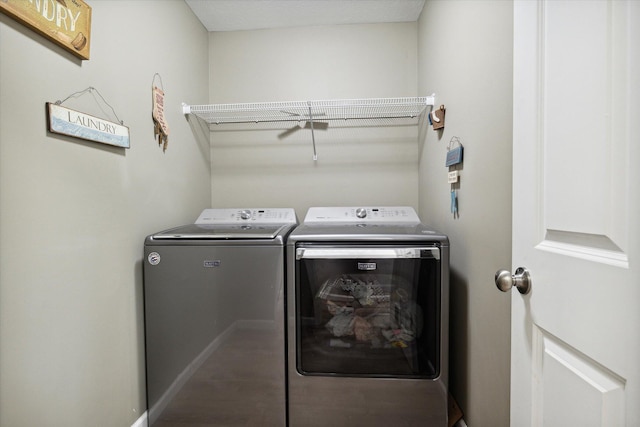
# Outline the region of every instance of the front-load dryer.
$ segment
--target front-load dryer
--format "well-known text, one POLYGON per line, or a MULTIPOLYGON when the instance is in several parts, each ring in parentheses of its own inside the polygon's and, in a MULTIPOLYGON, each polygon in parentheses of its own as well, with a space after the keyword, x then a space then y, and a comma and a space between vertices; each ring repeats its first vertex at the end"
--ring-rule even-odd
POLYGON ((288 396, 289 426, 294 427, 323 427, 327 426, 370 427, 382 426, 447 427, 449 256, 448 237, 423 225, 411 207, 333 207, 328 208, 310 208, 303 223, 292 232, 287 242, 288 396))
POLYGON ((144 246, 144 305, 146 356, 146 378, 149 426, 197 425, 202 426, 257 426, 282 427, 286 425, 284 277, 284 245, 287 236, 297 223, 294 209, 206 209, 194 223, 147 236, 144 246))

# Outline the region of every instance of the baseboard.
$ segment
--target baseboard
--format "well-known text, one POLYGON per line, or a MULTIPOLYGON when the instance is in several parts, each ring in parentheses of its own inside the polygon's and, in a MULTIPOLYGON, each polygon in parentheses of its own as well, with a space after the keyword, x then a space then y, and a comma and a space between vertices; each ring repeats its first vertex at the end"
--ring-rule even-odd
POLYGON ((134 423, 131 427, 146 427, 148 426, 148 422, 147 413, 146 410, 134 423))

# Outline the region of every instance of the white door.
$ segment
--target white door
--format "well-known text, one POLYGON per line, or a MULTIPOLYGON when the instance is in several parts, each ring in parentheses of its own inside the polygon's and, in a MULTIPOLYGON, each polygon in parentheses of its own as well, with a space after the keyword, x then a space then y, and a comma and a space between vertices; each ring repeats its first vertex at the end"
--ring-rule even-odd
POLYGON ((528 295, 512 291, 512 363, 511 426, 607 426, 640 426, 640 57, 640 1, 613 0, 516 0, 514 4, 514 53, 513 268, 524 267, 531 271, 532 285, 528 295))

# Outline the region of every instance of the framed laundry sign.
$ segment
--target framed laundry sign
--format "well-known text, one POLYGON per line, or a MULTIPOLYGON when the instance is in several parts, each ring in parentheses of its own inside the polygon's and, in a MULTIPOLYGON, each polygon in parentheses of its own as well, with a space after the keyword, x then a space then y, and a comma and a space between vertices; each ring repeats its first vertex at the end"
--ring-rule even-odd
POLYGON ((124 148, 130 148, 130 141, 129 128, 121 124, 109 121, 67 108, 55 103, 46 103, 47 109, 47 113, 48 129, 50 132, 87 140, 106 144, 124 148))
POLYGON ((59 45, 81 59, 89 60, 90 55, 91 7, 82 0, 0 0, 0 12, 4 13, 59 45))

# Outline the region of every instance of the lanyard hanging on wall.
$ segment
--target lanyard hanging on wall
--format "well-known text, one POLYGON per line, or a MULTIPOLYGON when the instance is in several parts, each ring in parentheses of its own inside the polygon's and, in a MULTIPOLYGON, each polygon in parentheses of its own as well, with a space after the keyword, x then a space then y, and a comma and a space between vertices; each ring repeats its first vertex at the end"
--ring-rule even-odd
POLYGON ((449 168, 448 177, 448 182, 451 186, 450 201, 450 210, 454 218, 459 218, 458 205, 458 191, 460 187, 460 178, 458 165, 462 166, 463 158, 463 146, 457 136, 453 136, 447 146, 447 154, 445 164, 445 166, 449 168))

